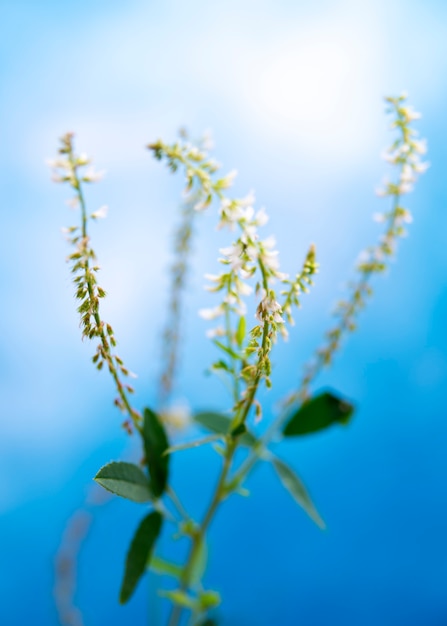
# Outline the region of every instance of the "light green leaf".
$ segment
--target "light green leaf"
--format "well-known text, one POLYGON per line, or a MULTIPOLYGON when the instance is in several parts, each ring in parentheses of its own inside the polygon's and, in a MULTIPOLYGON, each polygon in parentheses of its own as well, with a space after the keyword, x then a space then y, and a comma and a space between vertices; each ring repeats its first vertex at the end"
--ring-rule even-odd
POLYGON ((198 440, 191 441, 175 445, 168 448, 164 453, 165 455, 173 453, 179 451, 198 447, 206 444, 214 442, 218 440, 224 440, 222 435, 215 434, 203 438, 198 440))
POLYGON ((242 359, 241 355, 236 352, 230 348, 226 346, 221 342, 217 340, 213 340, 213 343, 222 350, 234 359, 238 360, 242 359))
POLYGON ((221 360, 218 361, 213 363, 211 367, 216 370, 217 370, 221 369, 231 373, 231 369, 229 366, 225 361, 221 360))
POLYGON ((297 410, 293 413, 287 422, 283 430, 283 434, 288 437, 310 434, 326 428, 336 423, 339 423, 344 425, 348 423, 354 411, 354 406, 344 399, 331 392, 324 392, 306 402, 297 410))
POLYGON ((242 348, 246 333, 246 320, 244 316, 241 316, 239 320, 239 321, 236 333, 236 341, 239 348, 242 348))
POLYGON ((160 513, 154 511, 145 517, 138 528, 131 543, 127 556, 124 576, 120 593, 120 603, 123 604, 129 600, 146 568, 151 552, 160 532, 163 518, 160 513))
POLYGON ((166 487, 168 479, 169 463, 169 455, 164 455, 169 446, 167 436, 162 423, 158 416, 151 409, 147 408, 144 411, 144 418, 142 434, 144 443, 146 461, 149 469, 151 489, 154 496, 158 498, 162 495, 166 487))
POLYGON ((149 502, 152 498, 149 480, 141 469, 135 464, 124 462, 112 462, 100 468, 94 479, 99 484, 107 490, 117 495, 131 500, 137 502, 149 502))
POLYGON ((218 606, 221 602, 221 598, 218 592, 210 590, 206 590, 199 593, 199 600, 202 610, 207 610, 214 607, 218 606))
POLYGON ((160 557, 153 555, 150 559, 148 564, 148 568, 158 574, 171 576, 177 579, 180 579, 182 575, 182 570, 181 566, 165 560, 160 557))
POLYGON ((202 540, 195 555, 195 558, 192 567, 190 578, 191 585, 194 586, 198 584, 201 580, 206 569, 207 562, 208 558, 208 551, 206 543, 202 538, 202 540))
POLYGON ((177 590, 169 591, 162 590, 157 593, 162 596, 168 598, 174 604, 193 610, 195 610, 198 604, 196 599, 188 595, 187 593, 180 589, 177 590))
POLYGON ((313 503, 302 481, 288 465, 278 458, 272 455, 271 460, 273 466, 276 471, 279 478, 283 485, 289 492, 295 500, 304 510, 317 525, 321 528, 325 528, 325 524, 313 503))

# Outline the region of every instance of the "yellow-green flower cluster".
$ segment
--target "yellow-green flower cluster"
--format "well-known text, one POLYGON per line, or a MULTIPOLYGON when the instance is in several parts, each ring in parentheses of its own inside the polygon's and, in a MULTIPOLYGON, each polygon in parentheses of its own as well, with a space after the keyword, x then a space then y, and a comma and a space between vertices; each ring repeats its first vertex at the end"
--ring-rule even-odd
POLYGON ((52 181, 60 183, 68 183, 74 192, 74 196, 69 201, 70 206, 81 210, 80 224, 65 229, 69 242, 74 248, 68 259, 72 266, 73 280, 76 289, 75 296, 80 302, 78 309, 81 320, 82 334, 84 338, 99 339, 96 352, 92 359, 98 370, 102 369, 105 364, 113 377, 118 393, 114 404, 131 418, 122 425, 130 432, 131 422, 138 427, 141 417, 137 411, 131 407, 128 397, 134 390, 130 385, 122 382, 121 377, 135 376, 125 367, 121 358, 113 352, 116 342, 113 329, 110 324, 104 322, 100 316, 100 301, 106 294, 104 289, 96 283, 99 267, 96 263, 96 255, 91 245, 87 228, 89 219, 95 220, 106 216, 108 208, 104 206, 88 216, 81 184, 96 182, 102 178, 104 172, 97 172, 90 166, 86 172, 84 168, 90 164, 90 159, 85 155, 78 156, 74 153, 72 133, 68 133, 61 138, 61 145, 58 158, 48 163, 53 170, 52 181))
POLYGON ((403 94, 398 97, 389 97, 385 99, 389 106, 388 110, 394 117, 390 128, 397 130, 398 136, 382 157, 398 171, 394 182, 385 181, 382 187, 377 191, 378 195, 392 198, 391 210, 375 215, 374 219, 385 224, 385 228, 376 245, 369 247, 360 254, 356 267, 358 278, 348 284, 349 296, 338 303, 334 313, 338 323, 326 333, 325 342, 318 350, 314 358, 306 367, 299 392, 291 397, 290 401, 307 398, 310 385, 320 370, 331 363, 335 352, 339 349, 342 338, 346 332, 352 332, 356 327, 356 318, 360 310, 365 306, 366 298, 372 294, 370 280, 374 275, 382 272, 387 268, 389 259, 395 252, 397 241, 406 234, 405 225, 413 220, 410 211, 402 205, 402 197, 411 192, 419 174, 424 173, 430 165, 420 159, 427 151, 426 141, 419 139, 417 133, 409 124, 422 116, 405 103, 407 95, 403 94))
POLYGON ((269 353, 278 331, 287 336, 283 308, 273 287, 275 281, 280 280, 290 287, 285 293, 285 309, 288 319, 292 319, 291 306, 298 304, 298 293, 306 290, 306 284, 310 284, 310 277, 316 270, 314 249, 309 253, 304 271, 292 282, 279 269, 278 254, 273 236, 261 240, 258 230, 269 221, 265 209, 254 210, 254 193, 239 199, 229 198, 226 193, 233 183, 236 174, 235 170, 222 177, 217 176, 219 167, 206 151, 188 142, 177 142, 171 146, 159 141, 149 146, 157 159, 166 158, 171 171, 176 172, 181 165, 184 169, 187 192, 197 191, 199 198, 194 207, 196 211, 205 210, 215 199, 218 203, 218 228, 239 232, 231 245, 221 249, 219 261, 225 268, 219 275, 207 274, 209 291, 222 293, 221 301, 215 307, 199 310, 201 317, 207 320, 222 319, 216 327, 209 329, 207 333, 224 352, 232 357, 232 365, 227 369, 235 379, 241 376, 248 386, 240 395, 236 389, 235 397, 244 400, 252 387, 256 388, 262 377, 269 386, 270 364, 269 353), (258 301, 255 314, 258 324, 248 332, 248 340, 245 344, 245 324, 238 324, 237 330, 232 330, 232 320, 244 317, 247 310, 245 298, 253 292, 253 287, 247 282, 256 279, 255 290, 258 301), (256 363, 249 362, 256 355, 256 363))

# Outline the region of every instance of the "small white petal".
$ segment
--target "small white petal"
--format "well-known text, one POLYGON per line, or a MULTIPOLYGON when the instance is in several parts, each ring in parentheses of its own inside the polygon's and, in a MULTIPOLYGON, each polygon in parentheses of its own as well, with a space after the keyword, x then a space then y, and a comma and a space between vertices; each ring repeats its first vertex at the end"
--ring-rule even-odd
POLYGON ((105 205, 101 206, 96 212, 92 213, 91 217, 95 219, 102 219, 106 217, 109 209, 109 207, 105 205))

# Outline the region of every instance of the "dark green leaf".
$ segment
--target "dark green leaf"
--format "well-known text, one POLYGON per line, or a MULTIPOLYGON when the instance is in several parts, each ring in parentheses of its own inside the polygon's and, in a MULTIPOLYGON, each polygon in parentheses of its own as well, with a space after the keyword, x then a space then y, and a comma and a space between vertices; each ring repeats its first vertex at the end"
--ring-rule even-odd
POLYGON ((151 500, 152 496, 149 480, 141 469, 135 464, 124 462, 111 462, 100 469, 95 477, 95 481, 107 490, 119 496, 138 502, 146 502, 151 500))
POLYGON ((320 528, 325 528, 325 524, 315 507, 303 483, 291 468, 280 459, 272 455, 271 461, 273 466, 276 471, 279 478, 283 485, 290 493, 295 500, 305 511, 320 528))
POLYGON ((169 465, 169 455, 164 455, 169 446, 168 440, 163 426, 157 415, 147 407, 144 411, 144 420, 142 433, 144 442, 145 456, 149 471, 151 488, 152 492, 155 497, 160 497, 163 493, 167 485, 169 465))
POLYGON ((160 532, 162 524, 162 517, 160 513, 154 511, 144 518, 137 530, 131 543, 127 556, 124 577, 120 593, 120 603, 124 604, 130 599, 137 585, 140 578, 144 572, 155 542, 160 532))
POLYGON ((245 424, 244 423, 240 423, 237 427, 232 430, 231 433, 232 437, 236 437, 235 438, 247 432, 247 429, 245 424))
MULTIPOLYGON (((226 435, 230 434, 231 428, 231 419, 226 416, 219 413, 211 412, 200 412, 192 416, 194 420, 206 429, 212 432, 219 434, 226 435)), ((256 439, 252 433, 248 430, 239 437, 239 442, 248 446, 254 446, 256 442, 256 439)))
POLYGON ((293 436, 309 434, 326 428, 335 423, 347 424, 355 410, 352 404, 330 392, 325 392, 305 402, 296 412, 294 412, 283 429, 284 436, 293 436))

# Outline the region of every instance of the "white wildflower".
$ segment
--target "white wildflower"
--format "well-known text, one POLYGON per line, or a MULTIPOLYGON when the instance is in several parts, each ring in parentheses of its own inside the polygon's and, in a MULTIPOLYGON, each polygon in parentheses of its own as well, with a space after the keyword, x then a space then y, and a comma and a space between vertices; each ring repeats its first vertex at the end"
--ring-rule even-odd
POLYGON ((411 164, 405 163, 402 168, 402 173, 401 171, 400 179, 402 183, 411 183, 415 181, 415 179, 414 168, 410 165, 411 164))
POLYGON ((268 222, 269 218, 266 212, 265 208, 261 208, 256 214, 255 220, 257 225, 260 227, 264 226, 267 222, 268 222))
POLYGON ((258 306, 256 313, 256 317, 259 321, 263 322, 268 321, 272 321, 278 323, 285 323, 281 315, 282 311, 281 306, 274 298, 271 294, 262 299, 258 306))
POLYGON ((212 320, 224 314, 224 307, 221 305, 216 306, 218 307, 210 308, 200 309, 198 313, 200 317, 201 317, 206 320, 212 320))
POLYGON ((415 162, 413 165, 413 169, 418 173, 420 174, 425 173, 430 166, 430 163, 428 162, 415 162))
POLYGON ((427 152, 427 141, 424 139, 420 140, 413 140, 412 143, 412 147, 415 153, 423 155, 427 152))
POLYGON ((90 167, 85 173, 83 177, 83 181, 92 183, 95 182, 99 182, 103 178, 105 174, 105 170, 97 171, 92 167, 90 167))
POLYGON ((223 262, 229 263, 233 271, 237 271, 243 267, 244 263, 242 257, 243 252, 244 252, 242 244, 239 242, 235 242, 237 243, 229 247, 219 249, 220 253, 227 257, 223 262))
POLYGON ((74 197, 68 200, 66 200, 66 204, 72 209, 76 209, 79 207, 80 201, 79 203, 79 198, 78 196, 74 196, 74 197))
POLYGON ((377 212, 373 214, 373 220, 378 223, 382 223, 386 221, 387 217, 385 213, 381 213, 377 212))
POLYGON ((224 328, 219 326, 213 329, 210 329, 206 331, 206 337, 212 339, 218 337, 224 337, 226 333, 224 328))
POLYGON ((227 189, 233 185, 235 177, 237 176, 237 170, 232 170, 222 179, 220 181, 219 188, 222 189, 227 189))
POLYGON ((407 123, 419 119, 422 117, 420 113, 414 110, 415 109, 411 106, 407 106, 405 107, 401 107, 400 110, 403 115, 404 115, 406 124, 407 123))
POLYGON ((106 217, 109 209, 109 207, 105 205, 102 205, 98 210, 91 214, 92 219, 102 219, 106 217))

